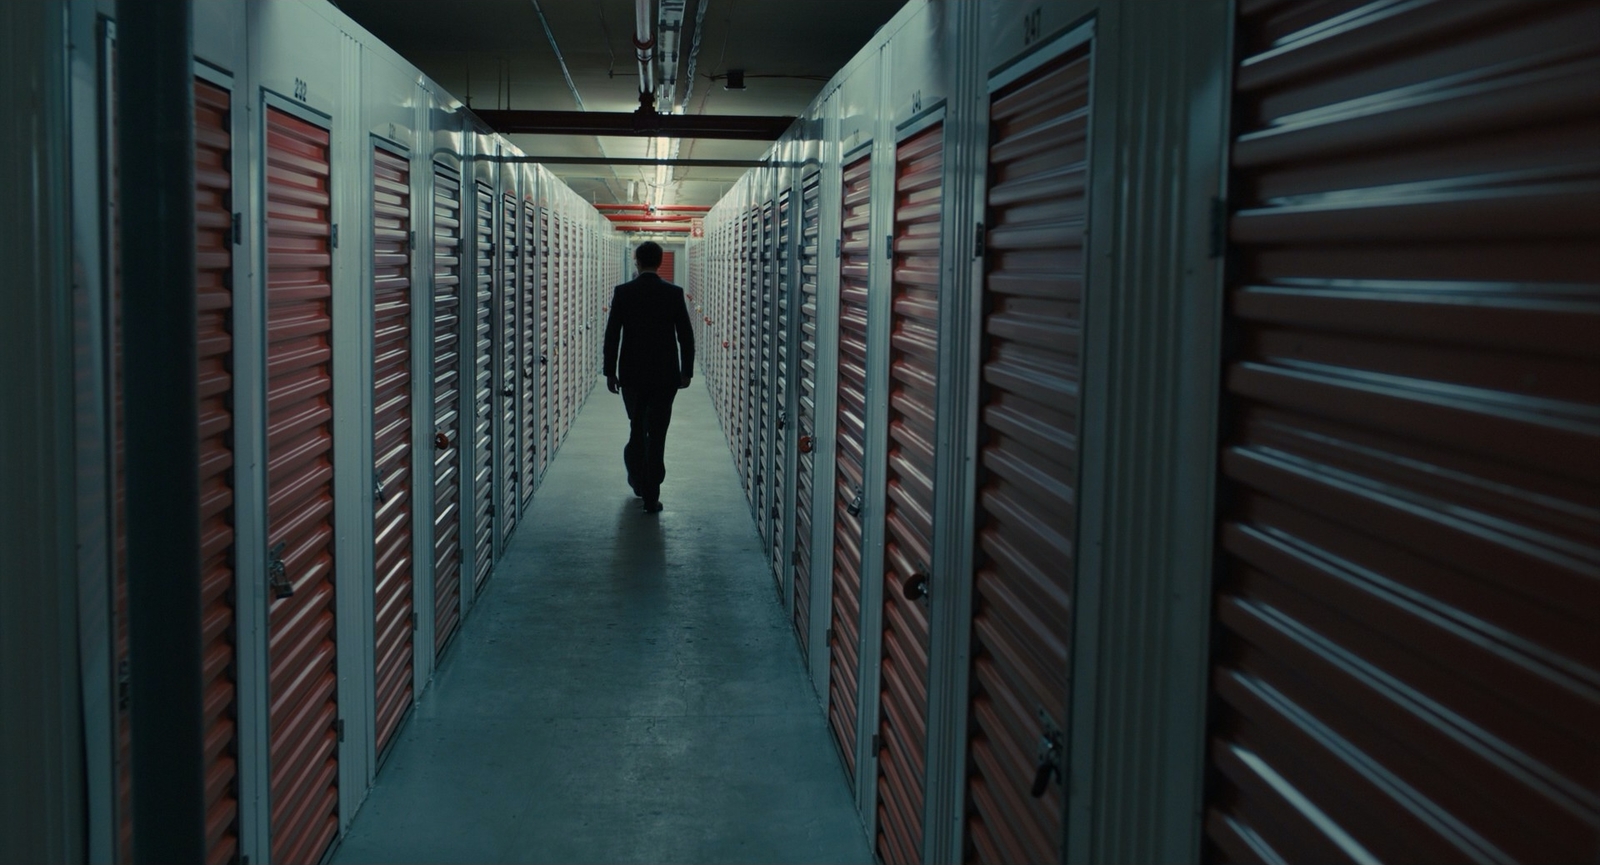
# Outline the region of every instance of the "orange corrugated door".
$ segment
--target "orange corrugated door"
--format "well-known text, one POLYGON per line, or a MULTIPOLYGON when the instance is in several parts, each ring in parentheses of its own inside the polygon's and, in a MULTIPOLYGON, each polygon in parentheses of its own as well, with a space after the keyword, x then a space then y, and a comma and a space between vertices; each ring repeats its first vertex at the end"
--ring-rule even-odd
POLYGON ((844 167, 841 238, 836 452, 837 468, 834 495, 834 541, 829 657, 828 718, 850 773, 854 775, 858 686, 862 530, 859 516, 864 500, 866 385, 869 262, 872 246, 870 235, 870 154, 844 167))
POLYGON ((793 562, 793 624, 804 655, 808 657, 811 574, 812 509, 815 482, 813 449, 816 418, 816 390, 818 325, 817 314, 819 269, 820 173, 813 171, 802 179, 798 345, 796 379, 797 392, 795 502, 795 529, 793 562))
POLYGON ((787 190, 780 195, 777 211, 775 314, 773 345, 773 393, 776 414, 774 429, 770 500, 769 511, 763 518, 766 522, 772 569, 781 593, 786 565, 782 559, 785 544, 783 515, 790 484, 787 477, 787 431, 790 421, 787 407, 790 390, 789 377, 794 366, 789 359, 791 310, 789 306, 792 295, 789 284, 792 272, 789 260, 791 245, 790 235, 792 214, 791 192, 787 190))
POLYGON ((374 360, 373 364, 374 446, 374 702, 377 751, 382 754, 413 700, 413 555, 412 390, 410 240, 412 221, 408 158, 376 146, 373 152, 373 224, 374 360))
POLYGON ((658 271, 658 276, 669 283, 675 283, 675 257, 673 252, 668 251, 664 251, 661 265, 658 271))
POLYGON ((532 337, 532 332, 538 325, 540 298, 537 285, 538 219, 537 209, 526 199, 522 205, 522 220, 520 226, 520 242, 522 258, 518 289, 519 317, 519 385, 522 440, 520 458, 521 489, 524 509, 530 501, 538 478, 537 460, 541 450, 538 433, 539 413, 539 350, 532 337))
POLYGON ((1241 4, 1238 11, 1227 323, 1237 348, 1226 360, 1220 413, 1221 471, 1205 859, 1234 861, 1594 862, 1600 849, 1600 469, 1600 148, 1600 7, 1593 3, 1294 4, 1241 4))
POLYGON ((338 833, 338 723, 335 616, 331 282, 330 155, 329 132, 271 106, 266 110, 268 483, 267 512, 272 600, 269 612, 269 691, 270 831, 272 860, 285 863, 317 861, 338 833))
POLYGON ((517 430, 517 296, 519 255, 518 208, 516 199, 511 194, 502 194, 499 218, 499 233, 496 245, 500 320, 496 328, 498 370, 500 478, 502 483, 501 503, 506 512, 499 517, 502 542, 508 541, 517 524, 520 501, 520 465, 517 430))
POLYGON ((197 337, 203 634, 203 668, 206 792, 206 822, 208 861, 214 865, 232 862, 238 855, 237 754, 235 655, 234 510, 232 284, 233 256, 231 150, 231 93, 207 82, 195 82, 196 113, 197 337))
POLYGON ((463 546, 460 493, 463 428, 461 412, 461 247, 462 225, 459 174, 444 165, 434 165, 433 217, 434 233, 433 313, 434 441, 434 507, 435 653, 441 653, 460 622, 460 583, 463 546))
POLYGON ((1063 800, 1059 773, 1032 795, 1041 766, 1060 761, 1067 689, 1069 612, 1075 553, 1079 373, 1090 57, 1087 44, 1070 51, 991 95, 979 441, 967 775, 966 859, 987 863, 1054 862, 1061 857, 1063 800))
POLYGON ((929 623, 925 600, 933 530, 940 291, 940 240, 943 157, 942 122, 901 142, 896 150, 888 427, 881 657, 880 662, 877 853, 885 865, 920 865, 922 860, 928 700, 929 623))
POLYGON ((554 402, 551 393, 553 383, 550 367, 554 331, 552 278, 555 264, 553 246, 551 240, 553 218, 546 209, 540 207, 539 319, 540 323, 539 376, 540 432, 539 472, 541 477, 548 466, 553 445, 551 413, 554 402))
POLYGON ((474 209, 475 293, 473 339, 473 414, 471 422, 474 524, 474 594, 481 592, 493 566, 495 510, 494 448, 496 435, 496 420, 494 416, 494 298, 493 281, 495 273, 494 242, 494 210, 492 193, 486 184, 475 183, 474 209))

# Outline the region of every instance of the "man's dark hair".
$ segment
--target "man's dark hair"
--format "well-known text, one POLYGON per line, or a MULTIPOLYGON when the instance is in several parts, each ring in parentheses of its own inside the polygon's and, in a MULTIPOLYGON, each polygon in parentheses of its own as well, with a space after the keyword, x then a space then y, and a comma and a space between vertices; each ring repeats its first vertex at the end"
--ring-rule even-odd
POLYGON ((663 250, 660 245, 652 241, 645 241, 636 249, 635 256, 636 263, 641 270, 652 271, 658 269, 663 259, 663 250))

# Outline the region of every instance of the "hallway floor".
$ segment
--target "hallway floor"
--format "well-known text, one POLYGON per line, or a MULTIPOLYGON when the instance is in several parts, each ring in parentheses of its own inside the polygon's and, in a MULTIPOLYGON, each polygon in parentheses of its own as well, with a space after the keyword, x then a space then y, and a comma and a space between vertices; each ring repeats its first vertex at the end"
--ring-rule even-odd
POLYGON ((668 443, 662 514, 645 515, 626 485, 620 456, 628 429, 620 398, 597 387, 534 499, 531 511, 410 719, 333 860, 337 863, 408 862, 871 862, 871 854, 821 712, 805 674, 728 451, 701 380, 678 397, 668 443))

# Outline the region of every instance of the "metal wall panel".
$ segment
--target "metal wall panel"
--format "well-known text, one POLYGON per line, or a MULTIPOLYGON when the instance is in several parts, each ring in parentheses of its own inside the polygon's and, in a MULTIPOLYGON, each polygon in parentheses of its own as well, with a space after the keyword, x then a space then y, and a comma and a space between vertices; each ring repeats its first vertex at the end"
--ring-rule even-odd
POLYGON ((472 477, 474 553, 474 597, 481 593, 493 566, 495 541, 495 441, 497 437, 494 394, 495 334, 494 276, 496 268, 494 250, 495 227, 493 191, 479 180, 475 183, 473 244, 474 252, 474 305, 472 334, 473 368, 473 412, 470 429, 472 440, 472 477))
POLYGON ((817 315, 820 262, 820 172, 813 171, 801 180, 801 205, 798 343, 796 367, 797 409, 797 468, 793 486, 795 493, 795 520, 793 564, 793 622, 803 655, 808 657, 812 563, 811 559, 812 517, 815 482, 813 450, 815 446, 818 319, 817 315))
POLYGON ((923 861, 923 825, 927 743, 929 627, 926 601, 933 544, 934 478, 936 467, 941 263, 940 258, 944 129, 941 121, 899 143, 895 154, 894 221, 886 473, 885 480, 883 599, 878 726, 878 810, 876 852, 885 865, 916 865, 923 861))
POLYGON ((374 594, 374 666, 375 748, 381 754, 413 701, 413 582, 412 535, 414 485, 411 470, 412 413, 411 298, 411 209, 410 168, 408 158, 380 146, 373 149, 373 334, 374 594))
POLYGON ((196 142, 197 339, 201 532, 203 677, 205 744, 206 843, 209 863, 227 863, 238 855, 237 728, 236 638, 234 596, 236 591, 235 558, 233 407, 233 246, 232 109, 230 92, 203 81, 195 82, 196 142))
POLYGON ((760 287, 759 331, 754 347, 757 359, 755 391, 758 399, 754 502, 758 533, 770 545, 772 521, 770 516, 774 427, 776 421, 774 356, 776 349, 774 331, 778 317, 773 306, 776 269, 775 253, 777 212, 774 204, 769 201, 761 209, 761 242, 759 258, 756 262, 760 287))
POLYGON ((335 632, 335 580, 333 508, 332 240, 329 132, 271 106, 266 111, 266 283, 268 346, 268 536, 272 601, 269 613, 269 697, 270 825, 272 858, 279 862, 316 861, 338 833, 338 720, 335 632))
POLYGON ((518 224, 519 207, 514 192, 501 192, 496 249, 497 262, 498 320, 496 328, 498 382, 497 391, 499 431, 499 468, 501 493, 498 499, 501 549, 508 541, 518 522, 521 483, 517 428, 518 369, 517 342, 518 271, 520 254, 518 224))
POLYGON ((432 357, 434 404, 435 452, 433 474, 435 653, 440 655, 454 633, 462 615, 460 591, 463 543, 461 491, 462 445, 465 434, 461 406, 462 369, 461 342, 462 280, 462 227, 460 174, 451 168, 438 164, 434 165, 433 218, 433 340, 432 357))
POLYGON ((837 425, 835 435, 837 470, 833 500, 834 538, 828 703, 828 719, 850 772, 854 775, 855 767, 860 638, 862 527, 859 516, 865 497, 865 439, 869 261, 874 248, 870 228, 871 154, 846 165, 843 176, 840 282, 837 425))
POLYGON ((1238 7, 1228 319, 1239 339, 1225 369, 1221 427, 1220 555, 1215 592, 1206 859, 1268 861, 1592 861, 1600 847, 1600 640, 1600 546, 1595 491, 1600 480, 1600 301, 1600 195, 1594 181, 1595 142, 1600 140, 1600 8, 1591 3, 1414 4, 1396 9, 1298 2, 1238 7))
POLYGON ((554 331, 552 279, 555 265, 552 242, 553 218, 546 207, 539 209, 540 228, 539 315, 540 324, 539 367, 540 432, 539 472, 541 477, 548 467, 552 448, 551 415, 553 406, 551 369, 549 364, 554 331))
POLYGON ((1090 58, 1087 46, 1068 52, 991 95, 983 350, 980 354, 982 388, 969 694, 967 859, 982 862, 1057 861, 1062 852, 1061 731, 1065 728, 1071 580, 1074 569, 1079 367, 1090 58))

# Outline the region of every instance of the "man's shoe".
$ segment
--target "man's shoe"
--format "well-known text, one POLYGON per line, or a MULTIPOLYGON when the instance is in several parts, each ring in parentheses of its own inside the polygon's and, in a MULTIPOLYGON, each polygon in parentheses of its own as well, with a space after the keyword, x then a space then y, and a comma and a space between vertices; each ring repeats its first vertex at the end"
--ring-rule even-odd
POLYGON ((656 513, 663 510, 663 504, 658 500, 649 500, 644 503, 643 508, 644 512, 649 513, 656 513))
POLYGON ((640 492, 635 479, 630 475, 628 479, 628 484, 635 497, 639 498, 643 498, 643 496, 640 492))

